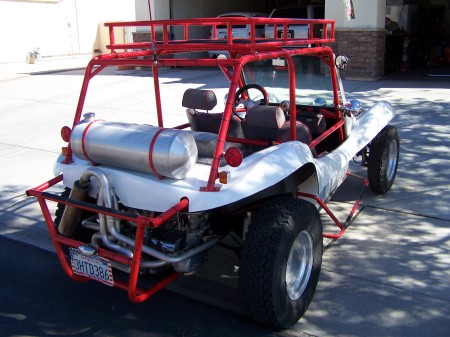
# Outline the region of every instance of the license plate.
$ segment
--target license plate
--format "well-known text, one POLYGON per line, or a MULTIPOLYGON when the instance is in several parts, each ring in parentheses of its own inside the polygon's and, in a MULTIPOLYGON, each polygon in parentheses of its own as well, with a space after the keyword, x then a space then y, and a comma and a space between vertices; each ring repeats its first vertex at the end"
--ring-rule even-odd
POLYGON ((70 248, 71 262, 72 271, 76 274, 87 277, 110 286, 114 286, 111 263, 110 261, 106 259, 96 255, 92 256, 83 255, 80 250, 74 248, 70 248))

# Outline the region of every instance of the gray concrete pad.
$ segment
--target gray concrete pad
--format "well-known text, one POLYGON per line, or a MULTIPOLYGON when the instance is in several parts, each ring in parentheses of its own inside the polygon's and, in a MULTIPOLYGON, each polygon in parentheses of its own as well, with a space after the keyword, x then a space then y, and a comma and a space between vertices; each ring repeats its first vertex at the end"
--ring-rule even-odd
MULTIPOLYGON (((293 329, 280 333, 281 336, 297 336, 302 332, 319 336, 450 336, 450 272, 449 145, 450 83, 424 78, 419 81, 401 81, 386 79, 375 82, 345 81, 346 89, 353 98, 360 97, 367 106, 380 99, 391 101, 399 114, 392 123, 398 127, 401 139, 401 157, 396 183, 388 194, 381 196, 366 191, 357 217, 341 239, 334 242, 326 241, 327 247, 323 260, 323 270, 314 300, 306 314, 293 329)), ((24 191, 51 178, 53 164, 62 143, 58 132, 63 125, 71 125, 83 75, 83 70, 30 75, 0 66, 0 117, 2 124, 0 135, 0 156, 2 160, 0 180, 0 235, 48 249, 53 250, 41 213, 35 200, 24 196, 24 191)), ((155 110, 153 98, 148 93, 154 87, 148 71, 123 73, 113 70, 107 74, 96 78, 91 84, 86 110, 95 112, 102 118, 151 123, 156 120, 147 113, 155 110), (121 91, 115 91, 114 83, 122 82, 121 91)), ((169 288, 181 293, 230 310, 241 312, 237 291, 237 257, 230 251, 217 246, 211 251, 209 263, 202 266, 198 273, 181 277, 169 288)), ((226 82, 221 74, 213 71, 180 69, 161 70, 163 99, 170 102, 162 108, 168 112, 167 125, 183 124, 187 121, 181 103, 182 92, 190 87, 214 89, 218 98, 218 109, 222 108, 221 100, 226 91, 226 82)), ((359 193, 361 181, 350 177, 335 194, 329 206, 343 222, 359 193)), ((326 232, 337 230, 324 214, 323 219, 326 232)), ((365 176, 365 169, 356 164, 352 164, 353 171, 365 176)), ((56 205, 49 203, 53 213, 56 205)))
MULTIPOLYGON (((2 209, 0 212, 0 235, 9 239, 25 243, 48 251, 55 252, 54 248, 49 236, 46 224, 43 220, 41 212, 37 202, 31 198, 25 196, 25 194, 19 194, 6 191, 0 190, 1 195, 0 202, 2 209)), ((53 215, 56 209, 56 204, 50 204, 49 208, 53 215)))
MULTIPOLYGON (((36 246, 40 247, 47 250, 54 251, 46 226, 36 199, 27 197, 25 194, 26 189, 37 186, 53 177, 53 163, 58 153, 18 145, 15 141, 16 145, 0 143, 0 158, 2 158, 0 193, 0 235, 36 246)), ((52 214, 55 212, 55 204, 49 203, 52 214)), ((55 187, 50 190, 56 192, 61 191, 61 187, 55 187)))
POLYGON ((357 219, 342 238, 333 244, 325 254, 326 258, 323 264, 324 268, 331 271, 356 278, 363 278, 369 281, 382 284, 407 291, 414 292, 448 301, 450 300, 450 271, 448 267, 450 252, 450 229, 447 221, 438 220, 425 217, 365 207, 359 214, 357 219))
POLYGON ((0 63, 0 82, 13 81, 11 80, 20 79, 26 77, 30 74, 46 74, 75 69, 84 69, 89 61, 93 56, 89 54, 85 55, 79 54, 81 55, 76 55, 64 57, 52 57, 40 58, 33 64, 27 64, 26 62, 6 63, 0 63))

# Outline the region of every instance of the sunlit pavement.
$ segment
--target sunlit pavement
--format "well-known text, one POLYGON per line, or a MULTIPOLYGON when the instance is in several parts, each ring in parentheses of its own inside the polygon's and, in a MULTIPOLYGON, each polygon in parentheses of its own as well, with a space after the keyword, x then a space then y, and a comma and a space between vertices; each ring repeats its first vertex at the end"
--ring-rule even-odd
MULTIPOLYGON (((391 77, 373 82, 345 81, 344 86, 351 97, 361 99, 367 107, 379 100, 389 101, 398 111, 392 124, 397 126, 401 139, 401 157, 396 181, 392 190, 384 196, 377 196, 367 189, 355 220, 341 239, 327 244, 321 277, 314 300, 306 314, 292 330, 282 333, 291 336, 301 332, 321 336, 450 336, 450 169, 450 142, 449 138, 450 82, 437 78, 418 76, 407 78, 391 77)), ((24 196, 25 190, 51 178, 53 163, 63 143, 58 132, 63 125, 71 125, 83 77, 82 62, 68 59, 49 65, 0 65, 0 114, 2 130, 0 134, 0 154, 2 161, 0 180, 0 235, 49 250, 53 250, 41 213, 35 200, 24 196), (62 73, 62 69, 76 69, 62 73)), ((155 111, 150 72, 140 70, 124 72, 111 70, 108 76, 100 76, 92 82, 86 103, 87 109, 104 118, 108 116, 134 122, 155 123, 155 118, 144 112, 155 111), (123 82, 118 92, 114 86, 116 82, 123 82)), ((196 275, 184 276, 173 284, 170 289, 227 309, 241 312, 236 291, 237 279, 236 269, 237 257, 231 252, 218 247, 212 250, 209 261, 196 275)), ((226 92, 226 81, 220 72, 200 69, 196 70, 176 68, 162 70, 162 99, 171 103, 162 106, 167 113, 167 126, 187 122, 181 99, 183 92, 190 87, 213 89, 219 100, 218 109, 222 109, 221 98, 226 92)), ((343 222, 359 193, 360 181, 350 177, 337 192, 330 206, 343 222)), ((326 231, 335 230, 331 221, 323 214, 326 231)), ((355 172, 364 175, 364 170, 355 163, 351 166, 355 172)))

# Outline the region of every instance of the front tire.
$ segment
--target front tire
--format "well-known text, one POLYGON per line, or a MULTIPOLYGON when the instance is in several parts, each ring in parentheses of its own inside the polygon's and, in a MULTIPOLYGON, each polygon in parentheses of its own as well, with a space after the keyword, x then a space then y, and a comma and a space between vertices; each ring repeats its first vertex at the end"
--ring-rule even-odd
POLYGON ((295 324, 306 311, 312 300, 318 282, 321 266, 323 249, 322 226, 319 214, 315 206, 308 202, 288 196, 275 198, 255 212, 252 219, 252 223, 248 230, 242 251, 239 272, 239 285, 242 303, 251 316, 257 321, 276 329, 288 328, 295 324))
POLYGON ((399 156, 399 143, 400 143, 397 129, 393 126, 388 125, 374 138, 369 147, 370 149, 368 161, 368 175, 369 185, 373 192, 383 194, 390 190, 394 182, 398 166, 399 156))

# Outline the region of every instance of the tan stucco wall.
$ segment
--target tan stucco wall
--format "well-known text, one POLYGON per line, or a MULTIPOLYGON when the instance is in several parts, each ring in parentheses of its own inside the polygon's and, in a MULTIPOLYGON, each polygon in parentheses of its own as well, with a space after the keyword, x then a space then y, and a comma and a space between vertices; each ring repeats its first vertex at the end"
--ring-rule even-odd
POLYGON ((334 0, 326 0, 325 7, 325 18, 335 20, 336 24, 336 42, 331 45, 336 54, 346 54, 349 58, 349 67, 341 73, 345 78, 363 80, 375 80, 384 75, 385 35, 385 20, 386 0, 363 0, 353 1, 355 17, 354 19, 348 20, 342 0, 338 1, 334 0))

